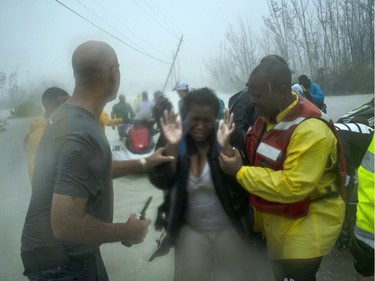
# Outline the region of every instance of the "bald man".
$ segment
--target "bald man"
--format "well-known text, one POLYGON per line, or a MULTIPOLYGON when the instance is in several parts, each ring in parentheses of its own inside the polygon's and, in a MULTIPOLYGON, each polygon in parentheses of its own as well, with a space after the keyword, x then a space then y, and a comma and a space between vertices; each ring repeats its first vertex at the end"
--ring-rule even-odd
POLYGON ((147 159, 124 161, 112 161, 110 147, 98 120, 106 103, 115 99, 120 83, 120 72, 116 53, 107 43, 95 41, 90 41, 82 44, 74 51, 72 59, 75 81, 75 88, 72 96, 50 116, 49 122, 44 132, 36 158, 31 198, 23 229, 21 241, 21 255, 25 270, 24 274, 31 280, 74 280, 105 280, 109 280, 99 249, 100 244, 120 241, 128 246, 142 242, 147 232, 150 220, 138 220, 134 214, 125 222, 113 223, 113 187, 112 178, 140 172, 166 161, 173 159, 161 156, 162 150, 157 151, 147 159))

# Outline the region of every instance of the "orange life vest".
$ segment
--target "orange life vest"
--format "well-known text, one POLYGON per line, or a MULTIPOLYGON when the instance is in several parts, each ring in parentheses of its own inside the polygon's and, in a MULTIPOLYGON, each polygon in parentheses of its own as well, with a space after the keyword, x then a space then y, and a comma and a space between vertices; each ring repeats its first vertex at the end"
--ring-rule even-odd
MULTIPOLYGON (((316 118, 321 120, 329 127, 336 137, 337 141, 338 157, 338 161, 336 168, 338 175, 339 185, 339 190, 334 190, 328 186, 324 197, 314 198, 314 201, 325 198, 329 196, 337 196, 340 192, 343 197, 346 172, 346 166, 342 146, 333 123, 329 116, 322 112, 310 102, 303 98, 298 97, 298 102, 276 126, 268 132, 265 131, 266 125, 263 119, 259 117, 251 129, 246 136, 246 148, 247 156, 251 166, 257 166, 270 168, 274 170, 282 170, 286 155, 286 151, 291 137, 296 127, 305 120, 311 118, 316 118)), ((307 215, 311 199, 309 196, 303 200, 289 204, 276 202, 271 202, 250 193, 250 204, 258 211, 294 218, 302 217, 307 215)))

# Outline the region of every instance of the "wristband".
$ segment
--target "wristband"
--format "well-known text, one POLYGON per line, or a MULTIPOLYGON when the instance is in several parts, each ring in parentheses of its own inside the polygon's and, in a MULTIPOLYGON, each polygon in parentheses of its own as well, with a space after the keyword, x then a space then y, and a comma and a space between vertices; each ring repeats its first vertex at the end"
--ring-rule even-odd
POLYGON ((142 171, 145 172, 148 170, 146 158, 140 158, 139 160, 142 167, 142 171))

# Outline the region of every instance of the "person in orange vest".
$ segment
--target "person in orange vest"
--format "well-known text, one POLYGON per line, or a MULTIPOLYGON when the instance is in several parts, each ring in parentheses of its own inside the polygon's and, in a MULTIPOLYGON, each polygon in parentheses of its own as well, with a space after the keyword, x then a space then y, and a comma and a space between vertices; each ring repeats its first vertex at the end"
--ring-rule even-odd
POLYGON ((267 57, 250 74, 248 85, 250 102, 259 116, 246 136, 244 153, 249 164, 244 165, 240 152, 229 145, 229 137, 234 130, 233 119, 228 113, 219 126, 218 141, 222 148, 220 156, 220 165, 224 172, 235 177, 245 190, 249 192, 250 203, 254 210, 254 231, 261 232, 266 239, 267 247, 276 281, 295 280, 314 280, 323 256, 327 255, 332 249, 340 232, 344 219, 345 205, 343 199, 339 196, 346 171, 342 148, 331 119, 306 99, 292 92, 291 87, 291 72, 285 60, 279 56, 267 57))

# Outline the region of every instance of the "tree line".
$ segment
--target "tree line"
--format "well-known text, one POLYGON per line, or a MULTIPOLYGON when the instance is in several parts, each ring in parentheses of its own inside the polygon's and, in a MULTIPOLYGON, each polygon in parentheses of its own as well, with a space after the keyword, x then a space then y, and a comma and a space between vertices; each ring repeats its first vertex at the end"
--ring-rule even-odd
POLYGON ((293 79, 295 83, 299 75, 306 74, 321 85, 327 94, 342 94, 360 92, 374 92, 374 0, 267 0, 269 16, 263 18, 262 36, 255 36, 248 20, 239 17, 237 28, 230 26, 227 31, 218 52, 208 61, 207 66, 212 77, 223 91, 232 91, 244 86, 252 69, 257 65, 263 56, 271 53, 278 54, 286 58, 294 72, 293 79))

